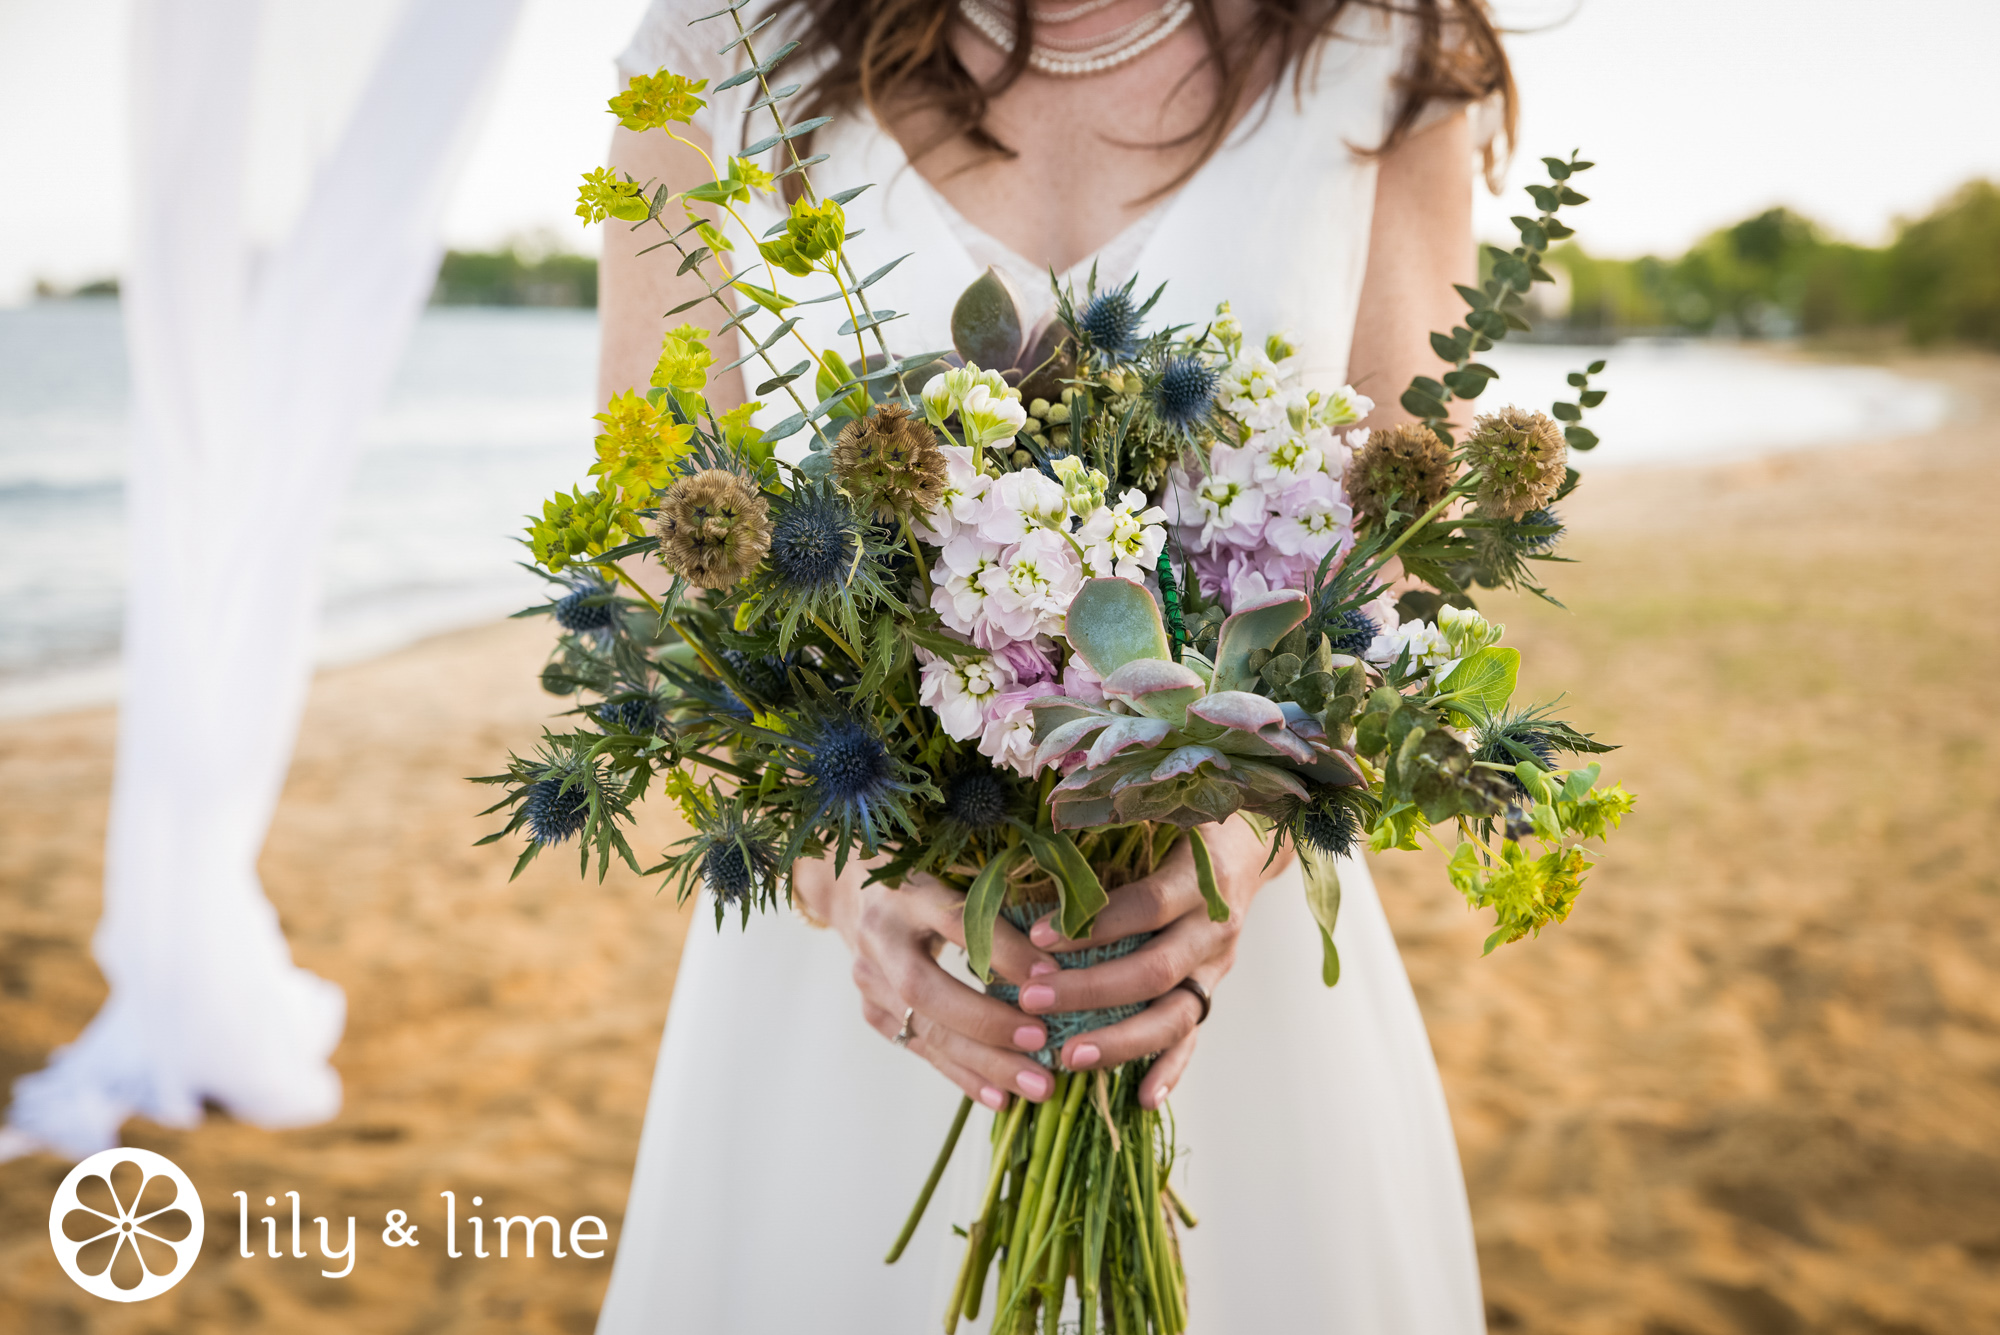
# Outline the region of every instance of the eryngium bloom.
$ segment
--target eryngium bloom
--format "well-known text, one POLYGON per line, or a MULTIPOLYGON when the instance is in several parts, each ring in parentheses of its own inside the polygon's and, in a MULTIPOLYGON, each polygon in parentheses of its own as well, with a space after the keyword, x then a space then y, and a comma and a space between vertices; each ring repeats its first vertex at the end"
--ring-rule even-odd
POLYGON ((1480 471, 1479 501, 1485 510, 1514 521, 1551 501, 1564 482, 1567 469, 1567 445, 1558 423, 1543 414, 1508 406, 1493 414, 1478 417, 1464 442, 1468 462, 1480 471))
POLYGON ((1090 300, 1078 323, 1080 332, 1087 338, 1093 349, 1116 356, 1129 355, 1136 346, 1140 317, 1128 290, 1120 288, 1098 294, 1090 300))
POLYGON ((1427 426, 1412 422, 1372 432, 1366 445, 1356 455, 1345 477, 1349 498, 1357 514, 1380 522, 1386 515, 1393 495, 1398 512, 1413 516, 1428 510, 1444 497, 1453 483, 1453 466, 1450 448, 1427 426))
POLYGON ((1220 380, 1219 372, 1196 356, 1168 358, 1160 368, 1157 380, 1150 387, 1150 396, 1155 415, 1161 423, 1176 431, 1190 431, 1207 419, 1214 406, 1216 393, 1220 380))
POLYGON ((1349 609, 1328 621, 1325 630, 1331 652, 1345 655, 1358 656, 1364 652, 1380 632, 1376 622, 1358 609, 1349 609))
POLYGON ((725 469, 708 469, 677 481, 662 498, 655 523, 662 560, 669 570, 697 588, 727 590, 752 571, 771 546, 771 527, 768 502, 747 481, 725 469))
POLYGON ((852 567, 862 537, 859 524, 847 505, 827 490, 799 489, 781 509, 771 531, 771 572, 779 586, 789 591, 806 592, 840 584, 852 567))
POLYGON ((999 776, 988 769, 970 769, 953 778, 946 787, 945 810, 947 816, 970 831, 979 831, 994 828, 1003 823, 1008 815, 1009 797, 1006 786, 999 776))
POLYGON ((593 580, 586 583, 580 583, 556 602, 554 616, 562 629, 579 633, 609 630, 613 626, 614 610, 611 601, 611 586, 593 580))
POLYGON ((544 845, 562 843, 582 829, 588 816, 590 795, 586 780, 580 777, 566 787, 564 776, 542 778, 529 786, 525 811, 532 841, 544 845))
POLYGON ((879 407, 866 418, 851 422, 841 431, 832 453, 833 472, 843 489, 863 508, 884 519, 927 513, 941 501, 947 478, 947 463, 928 424, 898 403, 879 407))

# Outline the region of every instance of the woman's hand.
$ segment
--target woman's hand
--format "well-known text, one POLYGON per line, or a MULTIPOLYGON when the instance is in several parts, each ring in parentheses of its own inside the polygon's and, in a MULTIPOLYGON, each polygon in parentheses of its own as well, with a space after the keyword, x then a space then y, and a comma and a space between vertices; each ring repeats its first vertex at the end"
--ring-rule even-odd
MULTIPOLYGON (((852 862, 837 878, 829 861, 816 861, 795 866, 794 889, 810 912, 837 930, 854 955, 853 979, 862 996, 863 1018, 886 1038, 893 1039, 903 1025, 906 1011, 914 1010, 908 1049, 928 1061, 968 1095, 997 1111, 1016 1090, 1036 1102, 1046 1099, 1054 1087, 1052 1075, 1026 1054, 1040 1050, 1048 1040, 1044 1027, 1011 1005, 986 996, 947 972, 936 959, 946 942, 963 946, 963 895, 928 876, 913 877, 899 889, 863 884, 867 864, 852 862)), ((993 970, 1015 984, 1057 969, 1052 957, 1003 920, 994 927, 993 970)))
POLYGON ((1040 969, 1021 993, 1021 1009, 1036 1014, 1093 1009, 1149 1001, 1147 1009, 1120 1023, 1071 1037, 1062 1048, 1062 1065, 1072 1070, 1108 1068, 1152 1053, 1160 1054, 1143 1079, 1138 1096, 1143 1107, 1158 1108, 1181 1076, 1194 1050, 1202 1002, 1178 983, 1189 977, 1213 993, 1233 964, 1238 936, 1251 902, 1270 874, 1288 864, 1289 853, 1266 869, 1267 847, 1245 821, 1235 820, 1202 828, 1213 859, 1219 891, 1232 910, 1227 922, 1211 922, 1198 887, 1190 846, 1183 840, 1152 875, 1111 892, 1088 937, 1073 941, 1060 936, 1050 916, 1032 926, 1029 943, 1046 951, 1064 952, 1107 943, 1141 932, 1156 931, 1158 935, 1123 958, 1079 969, 1040 969))

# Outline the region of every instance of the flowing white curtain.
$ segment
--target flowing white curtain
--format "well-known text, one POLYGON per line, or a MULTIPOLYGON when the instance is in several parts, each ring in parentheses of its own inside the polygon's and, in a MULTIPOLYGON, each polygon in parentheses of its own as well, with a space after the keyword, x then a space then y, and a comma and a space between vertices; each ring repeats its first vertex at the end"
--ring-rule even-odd
POLYGON ((242 1118, 272 1128, 324 1120, 339 1109, 341 1083, 328 1061, 345 1023, 342 990, 295 965, 255 867, 290 758, 311 669, 321 553, 364 420, 379 401, 434 276, 444 194, 517 14, 518 0, 408 0, 336 145, 316 172, 301 220, 254 268, 246 215, 253 64, 262 0, 140 0, 135 27, 135 245, 123 296, 134 385, 128 512, 131 569, 123 654, 124 684, 101 921, 93 951, 111 987, 106 1006, 49 1067, 18 1080, 0 1155, 42 1144, 79 1157, 114 1144, 128 1115, 191 1126, 210 1099, 242 1118))

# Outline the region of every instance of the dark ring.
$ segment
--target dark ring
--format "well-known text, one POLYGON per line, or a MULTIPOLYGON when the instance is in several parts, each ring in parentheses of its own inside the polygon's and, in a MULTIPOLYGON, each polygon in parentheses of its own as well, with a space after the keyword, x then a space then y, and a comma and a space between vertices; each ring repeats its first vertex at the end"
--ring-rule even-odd
POLYGON ((1175 985, 1177 989, 1186 990, 1198 1000, 1200 1009, 1197 1026, 1203 1024, 1209 1017, 1211 1009, 1212 999, 1210 991, 1202 984, 1190 976, 1183 978, 1175 985))

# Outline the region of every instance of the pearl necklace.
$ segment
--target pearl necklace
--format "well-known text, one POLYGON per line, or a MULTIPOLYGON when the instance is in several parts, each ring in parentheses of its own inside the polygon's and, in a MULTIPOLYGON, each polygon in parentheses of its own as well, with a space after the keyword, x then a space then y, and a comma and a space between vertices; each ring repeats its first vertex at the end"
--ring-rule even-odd
MULTIPOLYGON (((1104 72, 1138 58, 1181 28, 1193 13, 1193 0, 1169 0, 1162 7, 1097 37, 1086 39, 1037 39, 1031 44, 1027 62, 1030 67, 1052 77, 1082 77, 1104 72)), ((1012 55, 1018 42, 1010 11, 1002 10, 996 0, 956 0, 959 13, 978 34, 1006 54, 1012 55)), ((1052 22, 1067 22, 1104 7, 1087 3, 1051 13, 1052 22)))

